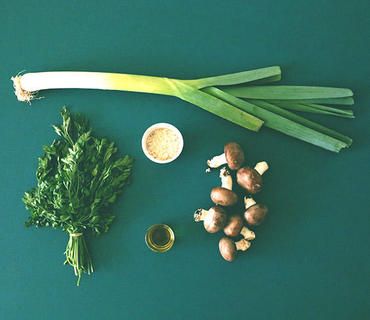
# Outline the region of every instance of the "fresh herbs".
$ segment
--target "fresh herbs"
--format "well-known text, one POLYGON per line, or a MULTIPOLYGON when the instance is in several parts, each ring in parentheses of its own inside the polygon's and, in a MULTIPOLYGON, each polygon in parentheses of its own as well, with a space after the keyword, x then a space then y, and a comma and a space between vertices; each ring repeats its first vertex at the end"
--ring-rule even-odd
POLYGON ((159 77, 112 73, 86 72, 51 72, 29 73, 17 76, 12 78, 18 100, 30 102, 40 90, 70 88, 132 91, 175 96, 233 123, 253 131, 258 131, 263 125, 288 135, 331 151, 338 152, 343 148, 350 146, 352 142, 351 138, 297 115, 290 111, 328 115, 349 118, 354 118, 352 110, 333 107, 328 105, 353 105, 353 92, 349 89, 339 88, 297 86, 283 86, 265 85, 268 83, 281 80, 281 71, 279 66, 258 69, 225 75, 189 80, 182 80, 159 77))
POLYGON ((87 121, 81 115, 73 115, 64 107, 61 112, 63 123, 59 126, 54 126, 55 132, 60 136, 50 146, 44 146, 44 154, 39 160, 36 176, 38 185, 24 195, 23 200, 27 208, 30 212, 30 216, 26 224, 28 226, 60 228, 69 234, 69 240, 65 251, 66 259, 65 263, 72 266, 78 279, 77 284, 79 284, 82 273, 93 273, 93 266, 84 237, 84 233, 90 231, 95 234, 107 232, 114 218, 110 208, 122 191, 128 181, 133 164, 133 159, 129 156, 117 157, 117 148, 114 143, 104 138, 94 137, 87 121))

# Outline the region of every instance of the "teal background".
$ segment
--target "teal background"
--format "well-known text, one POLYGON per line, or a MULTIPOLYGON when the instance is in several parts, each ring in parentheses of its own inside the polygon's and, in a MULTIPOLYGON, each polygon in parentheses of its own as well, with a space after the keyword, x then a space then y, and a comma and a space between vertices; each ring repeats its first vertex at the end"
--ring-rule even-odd
POLYGON ((315 319, 370 319, 370 213, 369 207, 370 114, 369 109, 370 61, 370 2, 366 0, 269 1, 265 0, 235 1, 46 1, 2 1, 0 13, 0 121, 1 155, 0 195, 1 199, 0 232, 0 319, 7 319, 315 319), (342 86, 352 88, 356 95, 355 120, 320 117, 311 117, 354 138, 353 147, 337 155, 266 129, 256 135, 175 98, 133 93, 72 90, 43 92, 44 99, 34 101, 31 106, 17 102, 9 78, 20 71, 73 70, 111 71, 182 78, 192 78, 240 71, 269 65, 281 65, 285 84, 342 86), (42 145, 50 143, 55 136, 50 125, 60 122, 59 112, 62 105, 68 105, 72 111, 82 112, 90 119, 97 135, 106 136, 116 141, 122 153, 131 154, 136 160, 132 185, 127 189, 114 210, 117 218, 109 233, 98 238, 88 238, 96 269, 95 275, 83 277, 81 287, 76 287, 71 268, 62 265, 67 236, 59 230, 24 228, 24 222, 28 214, 21 201, 22 193, 35 185, 35 170, 42 145), (217 173, 204 175, 205 161, 210 155, 221 152, 223 144, 231 140, 239 141, 245 149, 250 165, 260 160, 268 160, 272 167, 265 178, 266 188, 256 197, 270 206, 270 215, 266 223, 257 229, 257 237, 248 253, 241 255, 231 264, 221 260, 217 244, 221 234, 211 235, 191 220, 195 208, 211 206, 208 194, 211 187, 219 183, 217 173), (156 122, 170 122, 181 130, 185 139, 185 149, 178 160, 168 165, 158 165, 147 160, 141 150, 140 139, 146 128, 156 122), (147 249, 144 242, 145 231, 151 224, 163 222, 172 225, 178 237, 174 248, 166 254, 156 254, 147 249))

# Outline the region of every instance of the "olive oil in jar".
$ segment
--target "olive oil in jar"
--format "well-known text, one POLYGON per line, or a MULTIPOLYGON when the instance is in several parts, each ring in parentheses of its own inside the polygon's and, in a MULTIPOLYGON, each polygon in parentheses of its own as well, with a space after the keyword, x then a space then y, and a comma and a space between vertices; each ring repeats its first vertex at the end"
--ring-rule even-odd
POLYGON ((168 225, 162 224, 155 224, 150 227, 147 231, 145 237, 145 241, 148 247, 152 250, 156 252, 161 252, 159 253, 165 252, 171 249, 173 245, 175 240, 175 236, 173 231, 168 225))

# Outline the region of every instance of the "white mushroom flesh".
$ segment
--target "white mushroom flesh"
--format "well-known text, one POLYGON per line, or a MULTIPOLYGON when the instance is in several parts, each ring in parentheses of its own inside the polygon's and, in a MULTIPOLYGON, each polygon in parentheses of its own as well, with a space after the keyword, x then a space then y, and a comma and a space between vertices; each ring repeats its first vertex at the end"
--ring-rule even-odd
POLYGON ((251 243, 245 239, 242 239, 242 240, 235 242, 236 249, 239 251, 244 251, 248 250, 249 246, 250 248, 251 243))
POLYGON ((217 156, 215 156, 211 159, 207 161, 207 163, 208 167, 213 168, 217 168, 227 163, 226 157, 224 153, 217 156))
POLYGON ((266 163, 268 162, 263 161, 258 163, 257 163, 255 167, 253 168, 261 175, 263 175, 269 168, 268 164, 266 163))
POLYGON ((209 211, 207 210, 202 209, 198 209, 194 214, 194 219, 196 222, 203 221, 206 219, 209 214, 209 211))
POLYGON ((228 170, 227 171, 226 167, 225 167, 220 170, 220 175, 219 175, 221 179, 221 187, 230 190, 232 190, 232 178, 228 170))
POLYGON ((247 209, 256 204, 256 201, 252 198, 245 197, 244 199, 245 209, 247 209))
POLYGON ((254 240, 255 238, 255 233, 247 228, 247 227, 244 226, 241 230, 240 234, 242 235, 245 240, 254 240))

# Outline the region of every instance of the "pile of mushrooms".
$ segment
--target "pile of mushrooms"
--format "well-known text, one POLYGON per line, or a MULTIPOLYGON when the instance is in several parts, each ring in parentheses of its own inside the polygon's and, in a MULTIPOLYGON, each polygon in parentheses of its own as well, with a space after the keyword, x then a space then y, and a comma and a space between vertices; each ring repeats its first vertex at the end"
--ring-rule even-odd
POLYGON ((240 145, 235 142, 230 142, 225 144, 223 153, 207 161, 208 168, 206 172, 222 167, 219 176, 221 180, 221 185, 211 189, 210 197, 214 205, 207 210, 201 208, 196 210, 194 214, 194 220, 197 222, 203 221, 204 229, 210 233, 224 232, 225 236, 220 239, 219 244, 219 250, 222 257, 227 261, 231 262, 237 257, 238 251, 247 251, 251 245, 251 241, 256 237, 254 231, 250 230, 247 226, 254 227, 260 225, 267 215, 268 209, 264 204, 257 203, 251 196, 261 191, 263 187, 263 182, 262 175, 269 169, 268 164, 264 161, 257 163, 254 168, 247 166, 243 166, 245 159, 244 152, 240 145), (237 204, 239 200, 237 193, 233 189, 233 175, 238 183, 244 190, 243 200, 245 211, 241 214, 235 214, 233 206, 237 204))

